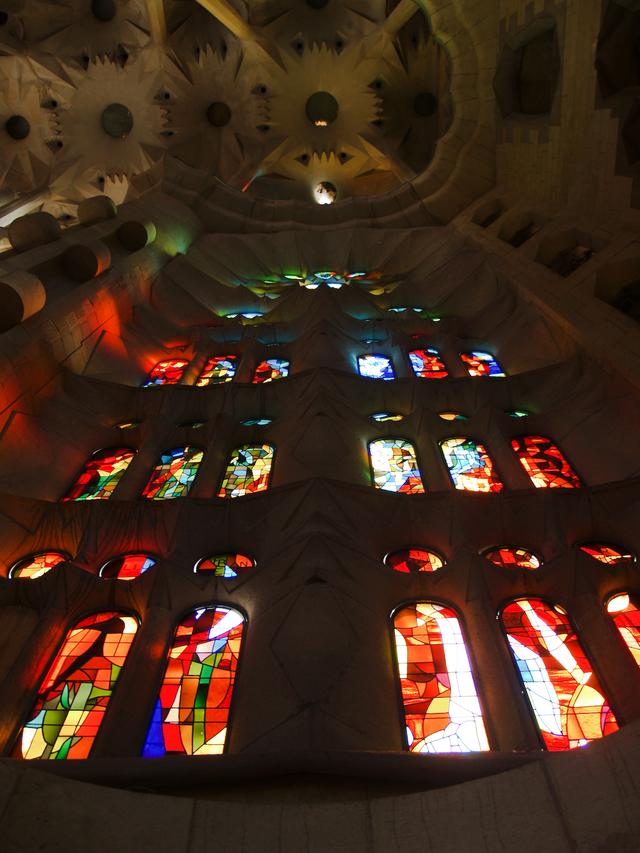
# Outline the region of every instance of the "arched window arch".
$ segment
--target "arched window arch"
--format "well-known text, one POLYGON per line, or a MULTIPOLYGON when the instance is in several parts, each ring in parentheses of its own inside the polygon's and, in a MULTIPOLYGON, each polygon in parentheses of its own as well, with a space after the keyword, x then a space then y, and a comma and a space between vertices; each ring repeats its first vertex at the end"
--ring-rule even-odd
POLYGON ((606 543, 585 543, 579 546, 581 551, 601 563, 608 566, 615 566, 635 563, 636 558, 634 554, 628 550, 606 543))
POLYGON ((256 566, 256 562, 252 557, 238 553, 224 553, 200 559, 196 563, 194 567, 194 572, 201 574, 206 574, 214 577, 229 578, 235 578, 252 570, 256 566))
POLYGON ((266 443, 261 445, 244 445, 232 451, 218 495, 222 498, 233 498, 267 490, 269 486, 270 477, 275 451, 274 446, 266 443))
POLYGON ((278 358, 270 358, 259 363, 255 370, 253 380, 253 384, 264 384, 288 377, 290 370, 290 364, 289 360, 278 358))
POLYGON ((393 552, 387 555, 384 560, 385 564, 397 572, 402 573, 411 573, 434 572, 444 567, 447 563, 442 556, 434 551, 430 550, 415 548, 411 548, 393 552))
POLYGON ((558 606, 539 599, 519 599, 508 604, 502 609, 501 620, 506 633, 511 653, 543 741, 549 751, 567 750, 584 745, 616 730, 618 725, 605 697, 601 686, 565 611, 558 606))
POLYGON ((484 351, 472 351, 460 353, 460 358, 465 365, 471 377, 480 377, 503 378, 505 374, 501 366, 492 354, 484 351))
POLYGON ((456 437, 441 441, 440 446, 453 483, 456 489, 475 492, 492 493, 501 492, 504 487, 495 470, 495 466, 484 445, 472 439, 465 437, 456 437))
POLYGON ((398 438, 387 438, 376 440, 369 443, 369 453, 374 485, 378 489, 400 493, 411 494, 421 494, 425 491, 417 461, 416 452, 413 444, 406 440, 398 438))
POLYGON ((245 621, 241 612, 228 607, 210 606, 196 609, 179 623, 167 657, 168 661, 159 695, 155 706, 143 751, 144 757, 156 757, 168 754, 201 755, 219 754, 224 751, 229 715, 245 621))
POLYGON ((440 354, 439 350, 433 347, 423 349, 419 349, 409 352, 409 357, 412 369, 416 377, 427 379, 437 379, 446 378, 449 374, 440 354))
POLYGON ((530 435, 512 439, 512 447, 533 484, 537 488, 580 488, 581 484, 580 480, 559 448, 547 437, 536 435, 530 435))
POLYGON ((607 601, 607 609, 620 633, 624 642, 634 658, 636 663, 640 668, 640 596, 623 593, 618 593, 607 601))
POLYGON ((499 546, 484 550, 481 555, 487 559, 495 565, 502 568, 513 569, 537 570, 541 567, 542 562, 538 556, 531 551, 525 548, 510 546, 499 546))
POLYGON ((361 377, 372 379, 390 381, 395 379, 395 373, 392 361, 389 357, 378 354, 366 354, 358 356, 358 370, 361 377))
POLYGON ((128 581, 134 580, 156 565, 156 559, 145 553, 129 553, 108 560, 102 567, 99 572, 99 577, 106 579, 115 579, 128 581))
POLYGON ((13 564, 9 570, 8 577, 12 579, 28 579, 32 580, 43 576, 60 564, 70 559, 69 555, 60 551, 42 551, 20 559, 13 564))
POLYGON ((483 716, 459 619, 454 609, 431 602, 418 602, 403 607, 396 612, 393 619, 396 658, 400 680, 406 725, 408 748, 415 752, 440 753, 486 751, 489 747, 483 716))
POLYGON ((142 494, 143 498, 154 500, 174 499, 186 496, 189 491, 196 476, 203 457, 203 451, 198 448, 186 446, 165 451, 161 456, 142 494))
POLYGON ((197 381, 197 387, 203 387, 227 383, 232 381, 236 373, 238 364, 238 356, 234 355, 226 356, 215 356, 208 359, 197 381))
POLYGON ((88 757, 105 715, 120 672, 126 660, 138 627, 138 620, 133 616, 115 612, 104 612, 85 617, 69 630, 43 680, 30 718, 21 731, 15 754, 26 759, 83 759, 88 757))
POLYGON ((98 450, 87 460, 82 471, 73 486, 62 500, 67 501, 103 500, 110 498, 135 455, 136 450, 125 447, 117 447, 98 450))
POLYGON ((189 364, 189 361, 184 359, 167 359, 157 363, 148 375, 142 387, 146 388, 167 385, 175 385, 180 383, 185 371, 189 364))

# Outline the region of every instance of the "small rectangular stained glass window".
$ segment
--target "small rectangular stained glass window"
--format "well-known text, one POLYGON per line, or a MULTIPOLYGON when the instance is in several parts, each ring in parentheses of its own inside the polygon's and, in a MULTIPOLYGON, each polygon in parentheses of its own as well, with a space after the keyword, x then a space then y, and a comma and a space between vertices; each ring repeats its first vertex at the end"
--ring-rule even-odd
POLYGON ((231 382, 235 375, 237 369, 238 359, 237 355, 230 355, 226 356, 216 356, 209 359, 208 360, 196 383, 198 387, 203 387, 231 382))
POLYGON ((373 354, 358 355, 358 367, 360 375, 366 378, 383 380, 388 381, 395 379, 395 374, 392 362, 390 358, 386 356, 373 354))

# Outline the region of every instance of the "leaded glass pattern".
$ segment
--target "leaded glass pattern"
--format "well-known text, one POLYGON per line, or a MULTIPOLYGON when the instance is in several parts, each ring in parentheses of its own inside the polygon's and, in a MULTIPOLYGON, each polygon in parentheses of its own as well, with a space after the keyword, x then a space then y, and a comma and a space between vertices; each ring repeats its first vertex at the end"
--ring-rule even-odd
POLYGON ((179 384, 185 371, 189 364, 189 360, 179 359, 169 359, 158 362, 148 375, 142 387, 145 388, 168 385, 174 385, 179 384))
POLYGON ((627 593, 621 593, 611 598, 607 603, 607 607, 622 638, 638 666, 640 666, 640 601, 638 596, 632 596, 627 593))
POLYGON ((237 355, 229 355, 227 356, 216 356, 209 358, 196 383, 198 387, 203 387, 222 384, 232 381, 236 373, 238 361, 237 355))
POLYGON ((13 579, 26 579, 33 580, 43 576, 53 569, 61 563, 69 559, 68 555, 62 552, 56 551, 43 551, 21 559, 12 566, 9 571, 8 576, 13 579))
POLYGON ((144 757, 157 757, 169 754, 197 756, 219 754, 224 751, 231 703, 245 622, 242 614, 232 608, 211 606, 198 608, 179 624, 168 655, 168 661, 158 699, 155 706, 143 751, 144 757))
POLYGON ((255 560, 251 557, 238 553, 224 553, 199 560, 193 569, 197 573, 206 574, 227 579, 234 578, 246 573, 255 567, 255 560))
POLYGON ((270 358, 261 362, 256 368, 253 379, 253 384, 264 384, 288 377, 290 369, 290 361, 279 358, 270 358))
POLYGON ((512 439, 512 448, 518 456, 523 467, 536 488, 581 488, 580 480, 559 448, 548 438, 536 435, 531 435, 512 439))
POLYGON ((409 353, 410 362, 414 373, 418 378, 431 379, 437 379, 446 378, 449 374, 439 352, 436 348, 430 347, 429 348, 415 350, 409 353))
POLYGON ((511 652, 545 746, 549 751, 562 751, 585 745, 618 729, 618 725, 605 697, 600 684, 564 609, 538 599, 520 599, 509 604, 502 611, 502 622, 506 632, 511 652))
POLYGON ((495 565, 503 568, 514 569, 538 570, 542 564, 541 560, 532 552, 525 548, 501 546, 489 549, 483 552, 483 556, 495 565))
POLYGON ((460 357, 467 369, 471 377, 482 377, 501 378, 505 376, 503 369, 491 353, 480 351, 470 351, 472 352, 461 353, 460 357))
POLYGON ((113 558, 103 565, 100 571, 99 576, 106 579, 115 579, 128 581, 134 580, 146 572, 156 564, 156 560, 152 557, 143 553, 130 553, 113 558))
POLYGON ((408 440, 393 438, 374 440, 369 445, 369 453, 375 487, 382 490, 408 494, 420 494, 425 492, 414 447, 408 440))
POLYGON ((275 449, 270 443, 261 445, 243 445, 232 452, 218 495, 222 498, 234 498, 268 490, 275 449))
POLYGON ((192 447, 182 447, 169 450, 162 454, 160 461, 154 470, 142 494, 143 498, 154 500, 174 499, 186 496, 190 489, 196 476, 204 454, 200 449, 192 447))
POLYGON ((366 354, 358 356, 358 366, 359 374, 365 378, 390 381, 395 379, 395 374, 392 362, 390 358, 386 356, 374 354, 366 354))
POLYGON ((139 624, 134 617, 115 612, 105 612, 86 617, 76 624, 67 634, 41 685, 31 717, 20 733, 16 754, 26 759, 83 759, 88 757, 108 707, 112 693, 128 654, 139 624))
POLYGON ((413 753, 459 753, 489 750, 489 745, 479 699, 465 642, 458 617, 452 609, 429 602, 419 602, 403 608, 396 613, 394 618, 395 648, 403 700, 408 746, 413 753))
POLYGON ((585 543, 579 547, 584 553, 603 564, 609 566, 614 566, 628 564, 632 564, 636 561, 634 554, 625 549, 605 543, 585 543))
POLYGON ((404 573, 434 572, 442 568, 446 564, 441 556, 435 552, 423 549, 412 548, 394 552, 388 555, 385 559, 385 563, 396 572, 404 573))
POLYGON ((502 491, 503 485, 498 477, 492 460, 483 444, 466 437, 458 437, 441 441, 440 445, 454 485, 456 489, 460 490, 484 493, 496 493, 502 491))
POLYGON ((135 455, 135 450, 128 448, 110 448, 96 451, 85 464, 81 473, 73 486, 63 500, 70 501, 106 500, 110 498, 135 455))

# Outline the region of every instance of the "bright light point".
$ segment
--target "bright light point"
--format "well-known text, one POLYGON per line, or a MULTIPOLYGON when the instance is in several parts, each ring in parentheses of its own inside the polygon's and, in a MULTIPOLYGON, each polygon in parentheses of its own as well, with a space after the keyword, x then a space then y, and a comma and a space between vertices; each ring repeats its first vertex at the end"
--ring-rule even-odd
POLYGON ((327 181, 320 181, 315 187, 313 193, 315 202, 321 205, 327 205, 335 203, 337 199, 337 190, 334 184, 327 181))
POLYGON ((467 418, 466 416, 460 413, 456 412, 442 412, 438 414, 440 418, 446 421, 466 420, 467 418))
POLYGON ((628 594, 621 594, 615 596, 608 601, 607 606, 607 611, 610 613, 618 613, 626 611, 630 604, 630 598, 628 594))

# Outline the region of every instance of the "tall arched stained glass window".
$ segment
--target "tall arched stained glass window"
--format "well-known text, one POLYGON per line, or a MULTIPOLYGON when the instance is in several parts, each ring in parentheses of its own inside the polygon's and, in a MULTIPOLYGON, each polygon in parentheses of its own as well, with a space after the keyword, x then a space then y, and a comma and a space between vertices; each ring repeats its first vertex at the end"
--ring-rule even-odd
POLYGON ((452 609, 429 602, 418 602, 398 610, 394 617, 395 647, 403 701, 408 745, 411 751, 425 753, 457 753, 489 750, 489 746, 481 708, 463 635, 458 617, 452 609))
POLYGON ((233 498, 267 490, 269 486, 269 482, 275 449, 270 443, 261 445, 245 445, 233 450, 217 497, 226 498, 233 498))
POLYGON ((103 565, 98 575, 103 579, 134 580, 146 572, 156 564, 156 560, 147 554, 141 553, 130 553, 112 559, 103 565))
POLYGON ((409 353, 409 357, 412 368, 415 375, 420 378, 431 379, 437 379, 446 378, 449 374, 437 348, 430 347, 426 349, 415 350, 409 353))
POLYGON ((369 452, 374 484, 376 488, 388 491, 410 494, 420 494, 425 492, 417 461, 415 449, 411 443, 403 439, 387 438, 369 442, 369 452))
POLYGON ((119 447, 100 450, 95 452, 85 464, 81 473, 73 486, 63 500, 70 501, 104 500, 110 498, 133 458, 136 451, 130 448, 119 447))
POLYGON ((513 658, 519 673, 539 730, 547 750, 560 751, 582 746, 618 729, 618 724, 607 702, 598 679, 564 610, 539 599, 520 599, 509 604, 503 609, 501 617, 513 658))
POLYGON ((17 561, 9 570, 8 576, 13 579, 36 579, 46 574, 61 563, 69 559, 69 555, 58 551, 46 551, 36 553, 17 561))
POLYGON ((453 482, 456 489, 475 492, 494 493, 502 491, 503 485, 498 477, 492 460, 483 444, 465 437, 458 437, 441 441, 440 445, 453 482))
POLYGON ((26 759, 83 759, 88 757, 108 707, 114 687, 125 662, 138 627, 136 617, 116 612, 104 612, 86 617, 76 624, 67 634, 40 687, 32 714, 20 734, 15 754, 26 759))
POLYGON ((144 757, 157 757, 169 754, 196 755, 220 754, 224 750, 230 709, 244 626, 244 616, 233 608, 215 606, 198 608, 179 624, 171 647, 168 653, 168 663, 143 750, 144 757))
POLYGON ((261 362, 256 368, 253 379, 253 384, 264 384, 288 377, 290 369, 290 361, 279 358, 270 358, 261 362))
POLYGON ((179 384, 190 361, 182 359, 169 359, 157 363, 148 375, 142 387, 146 388, 158 386, 179 384))
POLYGON ((624 641, 639 667, 640 665, 640 597, 624 593, 613 596, 607 603, 607 610, 611 615, 624 641))
POLYGON ((503 369, 491 353, 480 351, 470 351, 472 352, 461 353, 460 358, 466 366, 471 377, 484 377, 501 378, 505 376, 503 369))
POLYGON ((202 387, 227 383, 232 381, 237 370, 238 358, 235 354, 227 356, 216 356, 209 359, 199 377, 197 382, 197 386, 202 387))
POLYGON ((522 465, 536 488, 580 488, 581 484, 579 479, 558 447, 548 438, 536 435, 532 435, 513 439, 512 446, 519 458, 522 465))
POLYGON ((367 354, 358 356, 358 369, 361 376, 367 378, 389 381, 395 379, 395 374, 392 361, 389 357, 376 354, 367 354))
POLYGON ((204 454, 200 449, 192 447, 181 447, 165 451, 162 456, 142 494, 143 499, 160 500, 179 498, 187 495, 196 476, 204 454))

